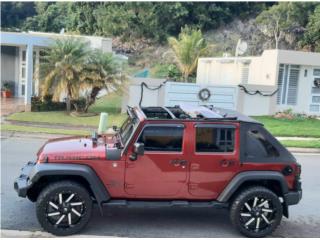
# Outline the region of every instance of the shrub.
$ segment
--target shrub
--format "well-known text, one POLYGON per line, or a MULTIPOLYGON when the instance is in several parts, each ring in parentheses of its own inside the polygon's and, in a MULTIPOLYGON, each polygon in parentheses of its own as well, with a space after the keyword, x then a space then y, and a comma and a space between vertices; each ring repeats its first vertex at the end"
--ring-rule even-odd
POLYGON ((74 108, 76 112, 85 112, 84 110, 86 106, 86 98, 82 97, 76 100, 72 100, 71 103, 74 108))
POLYGON ((297 119, 295 120, 311 119, 316 118, 316 116, 304 114, 305 113, 294 113, 292 109, 287 109, 276 113, 273 117, 279 119, 290 119, 288 120, 297 119))
POLYGON ((31 99, 31 111, 37 112, 48 111, 61 111, 66 109, 66 103, 64 102, 56 102, 52 101, 52 95, 46 95, 41 99, 40 97, 34 96, 31 99))

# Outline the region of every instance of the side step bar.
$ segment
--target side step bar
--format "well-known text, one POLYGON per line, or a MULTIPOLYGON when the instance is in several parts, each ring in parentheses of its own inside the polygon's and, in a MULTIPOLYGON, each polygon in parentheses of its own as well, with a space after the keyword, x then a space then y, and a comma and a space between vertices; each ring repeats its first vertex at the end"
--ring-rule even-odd
POLYGON ((172 201, 150 201, 130 200, 111 200, 103 203, 103 206, 109 206, 130 207, 138 207, 136 208, 143 207, 153 208, 164 207, 200 207, 205 208, 209 207, 216 208, 225 208, 229 206, 227 205, 229 204, 215 201, 204 202, 194 201, 178 201, 180 200, 172 201))

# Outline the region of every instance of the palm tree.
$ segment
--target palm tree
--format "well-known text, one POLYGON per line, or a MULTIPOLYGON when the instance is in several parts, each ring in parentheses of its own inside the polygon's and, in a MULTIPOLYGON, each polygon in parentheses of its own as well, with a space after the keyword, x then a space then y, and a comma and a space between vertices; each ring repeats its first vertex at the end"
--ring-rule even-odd
POLYGON ((207 44, 200 30, 191 29, 188 27, 184 27, 181 31, 177 39, 173 37, 168 38, 169 45, 170 45, 174 53, 175 60, 179 68, 183 75, 184 81, 187 82, 189 77, 196 69, 198 60, 200 56, 204 56, 208 51, 207 44))
POLYGON ((100 51, 96 50, 91 53, 89 59, 88 64, 84 68, 82 73, 80 77, 81 81, 81 87, 89 89, 91 87, 91 91, 87 94, 86 99, 86 103, 83 111, 87 112, 89 107, 94 104, 97 96, 102 89, 106 89, 109 91, 121 90, 123 86, 123 83, 126 78, 122 73, 121 68, 121 63, 110 53, 104 53, 100 51))
POLYGON ((43 90, 44 96, 50 92, 54 93, 53 94, 53 99, 59 99, 62 93, 66 93, 67 112, 70 112, 71 108, 71 100, 77 99, 79 94, 79 90, 81 87, 81 79, 80 77, 83 69, 86 64, 90 52, 88 43, 76 38, 67 37, 69 38, 57 39, 46 51, 44 58, 44 62, 43 66, 46 72, 45 79, 43 86, 43 90))

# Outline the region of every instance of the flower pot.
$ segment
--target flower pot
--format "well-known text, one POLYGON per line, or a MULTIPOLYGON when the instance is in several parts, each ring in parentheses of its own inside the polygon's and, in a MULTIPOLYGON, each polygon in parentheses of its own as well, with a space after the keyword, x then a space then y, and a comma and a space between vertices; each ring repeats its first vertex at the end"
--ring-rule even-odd
POLYGON ((7 98, 11 98, 12 96, 12 92, 9 90, 6 90, 2 91, 2 97, 7 98))

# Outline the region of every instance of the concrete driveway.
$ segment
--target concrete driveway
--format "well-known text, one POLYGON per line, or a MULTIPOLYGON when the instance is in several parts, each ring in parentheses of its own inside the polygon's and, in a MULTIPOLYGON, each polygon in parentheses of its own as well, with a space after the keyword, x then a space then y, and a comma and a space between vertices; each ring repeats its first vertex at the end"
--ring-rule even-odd
MULTIPOLYGON (((124 237, 228 237, 242 237, 231 225, 227 210, 206 209, 167 208, 143 209, 109 208, 104 209, 104 216, 102 217, 96 208, 88 226, 83 230, 81 234, 92 236, 97 235, 101 236, 124 237)), ((47 236, 47 233, 43 233, 35 215, 35 205, 27 200, 22 198, 18 198, 16 193, 13 189, 13 182, 19 173, 20 168, 29 160, 34 160, 36 152, 46 140, 40 139, 18 138, 6 138, 2 140, 1 183, 1 228, 7 230, 20 230, 27 231, 25 236, 47 236), (34 231, 40 231, 35 234, 34 231)), ((290 219, 284 218, 280 226, 272 236, 275 237, 320 237, 320 178, 319 174, 320 164, 320 155, 313 154, 296 154, 298 161, 302 164, 303 198, 299 205, 290 207, 290 219)), ((18 233, 14 231, 7 231, 13 236, 18 233)))

